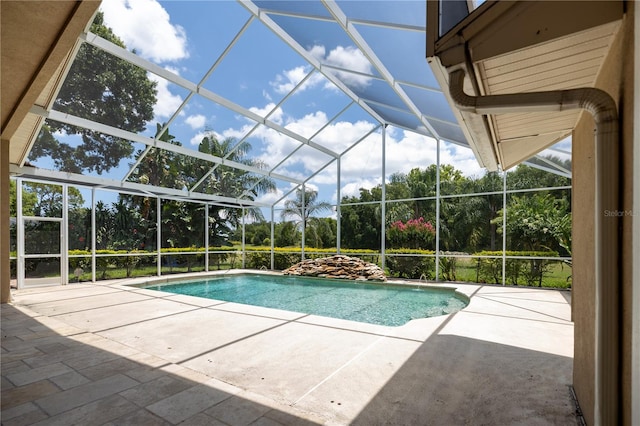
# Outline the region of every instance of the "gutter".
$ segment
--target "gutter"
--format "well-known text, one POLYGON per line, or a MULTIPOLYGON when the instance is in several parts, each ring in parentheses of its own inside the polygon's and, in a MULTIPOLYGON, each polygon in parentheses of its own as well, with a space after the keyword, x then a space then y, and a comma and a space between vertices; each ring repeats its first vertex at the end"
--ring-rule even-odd
POLYGON ((619 261, 620 221, 618 215, 622 210, 619 203, 619 154, 618 117, 616 104, 609 94, 597 88, 583 88, 546 92, 533 92, 513 94, 478 96, 468 96, 463 89, 465 74, 464 69, 457 69, 449 73, 449 86, 451 99, 459 110, 485 115, 490 114, 525 112, 560 111, 575 109, 584 109, 591 113, 596 124, 595 139, 596 149, 595 242, 596 303, 595 308, 595 424, 615 425, 621 421, 620 388, 620 364, 621 350, 619 333, 620 325, 620 291, 621 279, 619 261))

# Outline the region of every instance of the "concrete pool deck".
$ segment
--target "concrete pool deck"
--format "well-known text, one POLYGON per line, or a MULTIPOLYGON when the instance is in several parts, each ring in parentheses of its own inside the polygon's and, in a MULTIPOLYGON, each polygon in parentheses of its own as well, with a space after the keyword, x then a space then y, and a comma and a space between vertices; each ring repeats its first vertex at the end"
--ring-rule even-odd
POLYGON ((453 288, 470 297, 470 305, 455 314, 412 321, 401 327, 387 327, 159 292, 126 286, 150 280, 146 278, 12 291, 13 303, 2 306, 2 425, 98 425, 222 425, 387 424, 408 425, 501 424, 561 425, 576 424, 575 406, 570 391, 573 351, 573 325, 570 321, 570 293, 565 291, 465 284, 436 284, 453 288))

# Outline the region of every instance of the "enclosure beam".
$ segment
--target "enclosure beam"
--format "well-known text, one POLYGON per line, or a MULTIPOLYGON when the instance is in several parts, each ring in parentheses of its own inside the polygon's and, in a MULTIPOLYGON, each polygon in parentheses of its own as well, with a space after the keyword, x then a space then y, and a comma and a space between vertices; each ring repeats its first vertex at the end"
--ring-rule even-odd
POLYGON ((102 177, 88 176, 77 174, 30 167, 21 168, 11 164, 11 173, 35 180, 41 180, 45 182, 65 182, 77 184, 84 186, 94 186, 103 188, 120 193, 130 193, 134 195, 150 196, 155 197, 161 196, 168 199, 176 199, 177 201, 194 202, 211 202, 234 207, 243 206, 268 207, 267 203, 262 203, 250 200, 213 195, 177 189, 167 188, 152 185, 129 182, 123 182, 102 177))
POLYGON ((161 276, 161 248, 162 244, 161 227, 161 198, 156 196, 156 211, 157 209, 156 218, 156 234, 157 256, 157 276, 161 276))
POLYGON ((17 289, 23 288, 25 276, 25 262, 24 257, 25 247, 24 249, 25 242, 22 200, 22 179, 18 178, 16 181, 16 224, 17 242, 16 262, 17 268, 16 273, 17 285, 17 289))
POLYGON ((322 0, 323 5, 327 8, 336 21, 349 36, 354 43, 385 80, 397 95, 405 104, 414 115, 435 139, 441 138, 438 133, 428 121, 424 117, 420 110, 406 93, 399 83, 394 78, 393 74, 389 71, 354 25, 347 17, 335 1, 329 0, 322 0))
POLYGON ((441 140, 437 138, 436 143, 436 215, 435 219, 436 223, 435 250, 435 281, 440 282, 439 274, 440 276, 440 230, 441 226, 440 215, 440 197, 441 175, 440 173, 441 161, 440 153, 441 149, 441 140))
POLYGON ((92 238, 91 247, 91 280, 94 284, 96 281, 96 192, 95 188, 91 188, 91 199, 92 197, 91 206, 91 240, 92 238))
POLYGON ((275 235, 274 228, 275 216, 274 206, 272 205, 270 209, 271 216, 270 233, 270 269, 274 271, 274 239, 275 235))
POLYGON ((69 229, 68 214, 69 209, 68 194, 68 184, 62 184, 62 219, 60 233, 60 239, 61 243, 59 248, 60 252, 61 284, 64 285, 69 284, 69 263, 68 259, 69 243, 68 233, 69 229))
POLYGON ((242 255, 242 268, 245 269, 246 267, 245 263, 246 263, 245 232, 245 208, 243 207, 241 211, 242 217, 242 224, 241 222, 242 230, 242 239, 241 243, 242 255))
POLYGON ((204 218, 204 224, 203 231, 204 235, 205 257, 205 271, 209 273, 209 203, 204 204, 205 209, 204 218))
POLYGON ((507 192, 506 188, 507 172, 503 170, 503 205, 502 226, 503 230, 502 235, 502 286, 506 285, 506 238, 507 230, 506 226, 507 220, 507 192))
POLYGON ((382 181, 381 186, 381 257, 381 267, 384 271, 386 263, 386 129, 386 125, 382 127, 381 150, 381 156, 382 160, 381 169, 381 177, 382 181))
MULTIPOLYGON (((142 143, 146 145, 213 163, 225 165, 234 168, 261 175, 267 176, 294 183, 300 183, 299 180, 293 179, 283 175, 274 174, 259 168, 233 161, 228 160, 209 154, 142 135, 107 125, 95 122, 87 119, 53 110, 48 111, 40 107, 34 106, 29 112, 38 115, 48 119, 102 133, 129 141, 142 143)), ((287 131, 277 130, 283 133, 292 133, 285 129, 287 131)))
POLYGON ((336 243, 337 253, 340 254, 341 250, 341 163, 342 155, 337 158, 337 171, 336 192, 337 196, 336 211, 336 243))
POLYGON ((305 210, 306 187, 304 182, 301 187, 301 205, 302 221, 301 244, 301 260, 305 260, 306 228, 305 210))

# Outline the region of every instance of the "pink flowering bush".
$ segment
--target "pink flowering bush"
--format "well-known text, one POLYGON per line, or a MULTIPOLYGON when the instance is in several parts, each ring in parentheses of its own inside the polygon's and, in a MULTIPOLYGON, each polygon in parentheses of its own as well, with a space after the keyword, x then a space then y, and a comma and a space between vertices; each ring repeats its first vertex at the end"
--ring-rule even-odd
POLYGON ((432 249, 435 241, 435 228, 430 221, 425 221, 422 216, 417 219, 411 219, 404 223, 401 221, 397 221, 391 224, 387 231, 387 239, 390 247, 399 248, 424 249, 432 249))

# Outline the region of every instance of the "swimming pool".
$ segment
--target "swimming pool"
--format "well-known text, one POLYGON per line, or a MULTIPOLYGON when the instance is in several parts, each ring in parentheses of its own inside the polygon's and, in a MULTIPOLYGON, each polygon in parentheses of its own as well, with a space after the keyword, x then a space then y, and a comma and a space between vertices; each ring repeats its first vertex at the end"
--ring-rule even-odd
POLYGON ((456 312, 467 305, 468 299, 450 288, 427 288, 423 286, 376 284, 331 279, 255 274, 234 274, 180 282, 145 285, 144 288, 166 292, 279 309, 303 313, 389 326, 400 326, 413 319, 437 316, 456 312))

